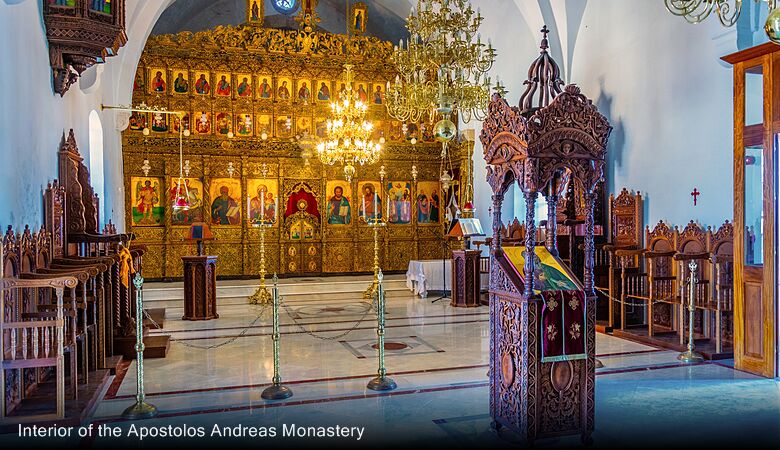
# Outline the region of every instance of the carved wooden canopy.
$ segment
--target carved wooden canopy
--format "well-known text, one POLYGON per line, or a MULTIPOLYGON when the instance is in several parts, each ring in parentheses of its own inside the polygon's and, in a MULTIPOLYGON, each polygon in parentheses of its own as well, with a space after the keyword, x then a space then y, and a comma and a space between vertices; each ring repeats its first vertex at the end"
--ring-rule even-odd
POLYGON ((54 90, 62 96, 86 69, 94 64, 104 62, 107 57, 116 55, 120 47, 128 41, 125 31, 125 0, 45 0, 44 5, 44 19, 54 80, 54 90))
POLYGON ((573 177, 583 184, 586 190, 592 190, 603 175, 608 139, 612 129, 608 121, 576 85, 568 85, 549 105, 536 109, 529 115, 523 115, 518 107, 509 106, 505 100, 495 93, 489 105, 488 116, 484 122, 480 137, 483 147, 485 160, 488 164, 488 181, 496 194, 505 192, 514 180, 524 192, 541 192, 562 169, 569 169, 573 177))

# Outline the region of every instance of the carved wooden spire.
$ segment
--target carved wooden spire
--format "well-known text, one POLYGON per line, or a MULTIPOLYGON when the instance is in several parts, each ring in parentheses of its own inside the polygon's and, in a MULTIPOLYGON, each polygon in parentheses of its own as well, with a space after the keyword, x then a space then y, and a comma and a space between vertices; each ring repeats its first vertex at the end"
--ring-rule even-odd
POLYGON ((538 109, 549 105, 554 98, 562 92, 563 82, 560 77, 560 71, 557 64, 548 52, 549 45, 547 36, 549 31, 545 24, 541 31, 543 35, 540 47, 541 50, 540 55, 531 65, 528 72, 528 78, 524 83, 526 89, 520 99, 520 108, 522 114, 529 114, 538 109))

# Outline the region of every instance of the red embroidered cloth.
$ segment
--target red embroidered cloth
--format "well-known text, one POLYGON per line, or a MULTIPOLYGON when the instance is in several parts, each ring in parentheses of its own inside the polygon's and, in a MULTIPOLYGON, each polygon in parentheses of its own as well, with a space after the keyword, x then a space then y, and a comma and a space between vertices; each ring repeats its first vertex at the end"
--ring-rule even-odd
POLYGON ((585 333, 586 329, 584 291, 575 290, 558 290, 556 291, 542 291, 541 296, 544 302, 542 309, 541 320, 542 362, 582 359, 586 358, 585 333))

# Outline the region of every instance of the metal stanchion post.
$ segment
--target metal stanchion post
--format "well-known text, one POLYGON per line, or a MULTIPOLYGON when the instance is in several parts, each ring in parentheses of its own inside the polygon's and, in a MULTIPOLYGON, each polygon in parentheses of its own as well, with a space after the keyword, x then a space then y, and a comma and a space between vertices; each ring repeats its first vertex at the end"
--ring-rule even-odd
POLYGON ((384 315, 385 301, 385 295, 382 283, 383 275, 380 269, 377 278, 377 325, 378 359, 379 366, 377 376, 367 383, 367 389, 378 391, 394 390, 397 386, 396 382, 385 375, 387 374, 384 362, 384 347, 385 319, 384 315))
POLYGON ((279 345, 280 341, 279 322, 279 308, 280 298, 278 290, 278 278, 275 272, 273 279, 273 333, 272 337, 273 343, 273 360, 274 372, 272 380, 273 384, 264 390, 261 394, 262 398, 268 400, 279 400, 291 397, 293 393, 291 389, 281 384, 281 378, 279 372, 279 345))
POLYGON ((157 408, 153 405, 145 402, 143 358, 144 347, 143 338, 143 286, 144 280, 140 273, 136 272, 133 281, 136 291, 136 344, 135 346, 137 358, 136 376, 137 386, 136 402, 122 413, 123 418, 132 420, 139 419, 143 419, 155 417, 158 413, 157 408))
POLYGON ((695 291, 697 280, 696 270, 698 266, 694 260, 690 261, 688 266, 690 271, 688 302, 689 319, 688 338, 687 351, 679 354, 678 356, 678 360, 688 363, 699 362, 703 361, 703 357, 700 353, 695 352, 694 333, 695 299, 695 291))

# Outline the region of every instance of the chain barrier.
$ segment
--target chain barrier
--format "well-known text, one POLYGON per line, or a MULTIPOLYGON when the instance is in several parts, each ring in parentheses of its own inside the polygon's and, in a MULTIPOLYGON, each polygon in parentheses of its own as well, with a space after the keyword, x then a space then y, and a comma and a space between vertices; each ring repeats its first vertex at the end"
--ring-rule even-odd
MULTIPOLYGON (((639 303, 635 303, 628 301, 623 302, 621 299, 614 297, 610 295, 608 290, 603 288, 595 287, 595 289, 601 293, 609 299, 618 303, 624 303, 628 306, 635 307, 644 307, 648 305, 648 302, 639 303)), ((677 296, 673 294, 664 298, 655 300, 652 303, 653 306, 659 303, 668 303, 668 300, 672 299, 677 296)), ((628 298, 639 299, 643 298, 635 295, 627 295, 627 300, 628 298)), ((688 284, 687 280, 685 284, 688 284)))
MULTIPOLYGON (((220 343, 209 345, 200 345, 188 343, 183 340, 171 337, 170 341, 178 343, 186 347, 204 350, 209 350, 219 348, 230 344, 234 342, 238 339, 245 336, 260 320, 264 314, 269 309, 270 304, 266 304, 261 307, 257 315, 257 317, 238 334, 220 343)), ((152 324, 157 330, 162 330, 162 328, 149 314, 145 309, 144 311, 144 315, 152 324)))
MULTIPOLYGON (((297 320, 287 304, 283 302, 282 306, 288 316, 300 331, 316 339, 327 341, 337 340, 346 336, 357 329, 366 319, 371 312, 376 310, 375 300, 369 303, 364 301, 358 302, 358 304, 366 306, 366 308, 359 320, 351 327, 347 330, 334 336, 321 336, 306 327, 297 320)), ((327 333, 327 330, 324 330, 319 333, 327 333)), ((279 299, 283 301, 283 297, 279 299)))

